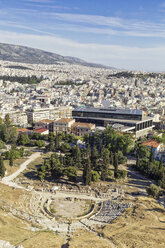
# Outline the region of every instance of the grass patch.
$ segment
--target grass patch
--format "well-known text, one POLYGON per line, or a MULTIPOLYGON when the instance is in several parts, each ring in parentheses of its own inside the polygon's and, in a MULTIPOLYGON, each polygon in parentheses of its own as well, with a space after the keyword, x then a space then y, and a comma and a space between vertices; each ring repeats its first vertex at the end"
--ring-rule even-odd
POLYGON ((7 176, 9 176, 18 170, 20 165, 28 159, 26 158, 22 158, 14 160, 14 165, 12 166, 9 165, 9 160, 4 160, 4 164, 7 171, 7 176))

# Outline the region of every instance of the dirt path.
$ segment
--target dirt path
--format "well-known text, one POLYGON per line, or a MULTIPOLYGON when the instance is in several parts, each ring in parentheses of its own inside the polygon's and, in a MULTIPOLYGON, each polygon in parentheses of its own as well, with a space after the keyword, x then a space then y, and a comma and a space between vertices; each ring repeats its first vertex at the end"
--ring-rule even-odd
POLYGON ((41 155, 40 152, 35 152, 37 153, 32 154, 25 162, 21 164, 18 170, 11 175, 9 176, 5 176, 7 177, 2 178, 2 183, 7 184, 5 185, 12 186, 17 188, 21 188, 25 189, 25 188, 20 186, 17 184, 13 182, 12 181, 22 172, 26 169, 27 165, 37 159, 41 155))

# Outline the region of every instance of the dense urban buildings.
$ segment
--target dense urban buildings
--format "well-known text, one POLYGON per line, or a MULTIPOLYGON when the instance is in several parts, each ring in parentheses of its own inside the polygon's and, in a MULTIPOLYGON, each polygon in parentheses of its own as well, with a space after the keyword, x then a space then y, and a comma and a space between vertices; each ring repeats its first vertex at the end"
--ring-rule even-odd
POLYGON ((111 108, 107 108, 79 107, 81 108, 74 109, 72 114, 76 121, 82 121, 95 124, 98 126, 105 126, 110 125, 116 129, 117 129, 124 132, 134 131, 136 137, 138 138, 138 137, 146 135, 152 130, 153 126, 153 118, 145 116, 144 115, 143 111, 136 109, 127 109, 111 108))
MULTIPOLYGON (((152 127, 152 119, 156 128, 160 129, 165 128, 165 91, 164 87, 165 77, 163 73, 125 72, 104 68, 96 68, 59 62, 58 64, 52 65, 39 65, 15 63, 13 62, 0 61, 0 72, 1 76, 0 83, 0 115, 3 119, 7 113, 14 125, 18 125, 26 128, 30 123, 39 121, 45 119, 56 120, 62 118, 72 118, 72 110, 78 107, 83 106, 102 108, 104 102, 108 102, 108 107, 118 109, 138 109, 143 111, 143 115, 139 121, 139 126, 137 120, 133 120, 136 122, 136 131, 142 128, 142 124, 147 123, 148 127, 152 127), (36 84, 34 83, 27 83, 27 77, 35 77, 40 81, 36 84), (24 83, 24 78, 26 78, 26 83, 24 83)), ((131 121, 127 122, 121 121, 117 116, 118 123, 128 127, 132 126, 131 121)), ((105 125, 101 121, 100 126, 105 125)), ((79 121, 77 117, 75 121, 79 121)))

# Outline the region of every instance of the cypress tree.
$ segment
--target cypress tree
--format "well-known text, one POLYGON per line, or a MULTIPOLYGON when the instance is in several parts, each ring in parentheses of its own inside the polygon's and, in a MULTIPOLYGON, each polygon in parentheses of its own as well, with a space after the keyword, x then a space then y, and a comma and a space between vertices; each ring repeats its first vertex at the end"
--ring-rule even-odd
POLYGON ((91 155, 91 146, 89 144, 86 150, 86 157, 92 156, 91 155))
POLYGON ((6 167, 5 169, 4 162, 2 156, 0 156, 0 177, 4 177, 5 175, 6 167))
POLYGON ((140 166, 140 159, 138 154, 136 162, 136 167, 139 168, 140 166))
POLYGON ((150 161, 152 164, 154 161, 154 152, 153 147, 151 147, 150 154, 149 162, 150 161))
POLYGON ((99 154, 97 149, 96 146, 94 146, 91 154, 91 158, 92 168, 96 170, 99 168, 97 168, 98 166, 98 162, 99 154))
POLYGON ((60 163, 60 164, 62 167, 64 163, 63 156, 61 154, 61 152, 59 157, 60 163))
POLYGON ((78 168, 81 168, 81 151, 79 147, 80 146, 76 146, 73 151, 75 153, 72 154, 75 164, 78 168))
POLYGON ((59 138, 58 134, 56 134, 55 141, 55 148, 58 149, 59 149, 59 138))
POLYGON ((116 152, 114 155, 114 169, 115 167, 114 174, 115 178, 117 178, 118 168, 118 156, 116 152))
POLYGON ((161 158, 159 164, 159 170, 162 169, 163 165, 163 157, 161 153, 161 158))
POLYGON ((113 153, 114 152, 110 151, 110 164, 114 165, 112 164, 114 164, 113 153))
POLYGON ((13 156, 10 156, 9 163, 9 164, 12 168, 13 164, 13 156))
POLYGON ((90 185, 91 183, 91 161, 89 157, 85 160, 83 175, 84 183, 86 185, 90 185))
POLYGON ((102 161, 101 172, 101 176, 102 180, 105 180, 108 175, 108 169, 110 161, 109 160, 109 150, 107 148, 103 148, 101 154, 102 161))

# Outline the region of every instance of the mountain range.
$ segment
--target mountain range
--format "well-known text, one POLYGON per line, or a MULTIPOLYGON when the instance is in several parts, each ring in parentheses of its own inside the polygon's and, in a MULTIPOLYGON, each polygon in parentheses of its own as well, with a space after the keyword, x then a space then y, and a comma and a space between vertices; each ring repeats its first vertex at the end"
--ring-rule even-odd
POLYGON ((22 63, 35 64, 56 64, 59 62, 66 62, 72 64, 84 65, 85 66, 100 68, 107 68, 112 69, 112 67, 108 67, 103 65, 93 63, 89 63, 85 61, 75 57, 66 56, 62 56, 58 54, 45 51, 38 49, 23 46, 8 44, 0 43, 0 60, 22 63))

